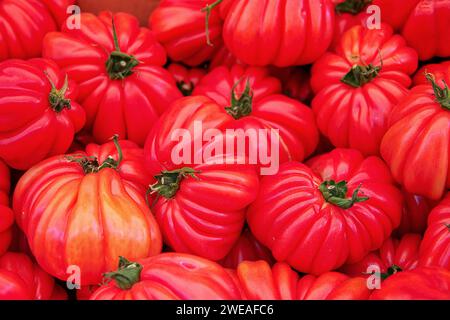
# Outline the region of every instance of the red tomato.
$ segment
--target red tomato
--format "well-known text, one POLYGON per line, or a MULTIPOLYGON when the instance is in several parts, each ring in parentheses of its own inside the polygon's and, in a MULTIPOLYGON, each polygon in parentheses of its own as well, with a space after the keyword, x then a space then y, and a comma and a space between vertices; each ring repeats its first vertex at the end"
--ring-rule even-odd
POLYGON ((419 254, 419 248, 421 241, 421 236, 418 234, 406 234, 399 240, 392 237, 386 240, 378 250, 370 253, 360 261, 353 264, 349 264, 342 267, 340 271, 351 276, 362 276, 369 273, 369 266, 376 266, 381 273, 382 278, 397 272, 412 270, 416 268, 418 264, 419 254))
POLYGON ((237 269, 237 275, 245 298, 251 300, 364 300, 369 298, 370 292, 366 285, 366 281, 363 277, 351 278, 341 273, 333 272, 327 272, 317 277, 312 275, 306 275, 300 278, 298 274, 285 263, 277 263, 271 268, 266 261, 250 262, 246 261, 240 264, 237 269))
POLYGON ((396 229, 396 234, 403 235, 410 233, 414 233, 423 234, 427 226, 427 219, 430 212, 434 204, 433 202, 429 200, 424 197, 411 194, 402 189, 404 200, 404 204, 400 226, 396 229))
POLYGON ((0 300, 58 300, 67 299, 67 296, 63 290, 55 284, 54 279, 46 273, 25 254, 9 252, 0 257, 0 300))
POLYGON ((121 258, 118 271, 106 273, 106 278, 112 280, 93 293, 90 300, 209 300, 237 300, 241 298, 240 291, 233 277, 223 268, 218 264, 202 258, 185 254, 171 253, 167 253, 134 262, 121 258))
POLYGON ((13 211, 9 207, 9 202, 10 180, 10 175, 8 167, 0 160, 0 256, 4 254, 8 249, 10 245, 12 238, 12 228, 14 221, 14 215, 13 211))
POLYGON ((179 64, 173 63, 168 66, 168 70, 172 75, 175 79, 178 88, 184 96, 190 96, 195 87, 206 74, 206 70, 199 68, 193 68, 189 69, 179 64))
POLYGON ((114 15, 118 44, 114 43, 114 34, 111 13, 103 12, 98 17, 88 13, 81 14, 81 29, 70 30, 64 26, 61 33, 49 33, 44 40, 43 55, 52 59, 69 74, 70 78, 78 82, 80 91, 80 101, 87 114, 87 127, 92 130, 93 135, 97 142, 102 143, 107 141, 113 134, 119 134, 121 138, 131 140, 142 145, 152 125, 171 102, 182 96, 177 89, 173 78, 168 71, 162 68, 166 61, 166 55, 164 49, 156 40, 152 32, 145 28, 140 28, 138 21, 135 17, 124 13, 118 13, 114 15))
POLYGON ((417 268, 415 270, 397 273, 391 276, 383 282, 380 289, 373 292, 370 299, 375 300, 450 300, 450 271, 442 268, 417 268))
POLYGON ((245 229, 238 240, 230 251, 225 258, 220 261, 221 265, 227 268, 234 269, 243 261, 254 261, 263 260, 267 262, 271 265, 274 263, 274 260, 269 249, 265 247, 254 238, 249 229, 245 229))
MULTIPOLYGON (((256 67, 247 67, 236 65, 231 68, 218 67, 205 76, 194 90, 193 95, 203 95, 209 97, 223 108, 219 111, 225 122, 216 128, 267 129, 279 129, 280 146, 279 153, 280 163, 292 160, 302 161, 314 151, 318 143, 318 134, 313 115, 310 109, 301 103, 281 95, 281 84, 279 80, 270 76, 268 69, 256 67), (230 105, 232 109, 224 109, 230 105), (236 99, 232 98, 237 95, 236 99)), ((253 145, 253 154, 257 154, 264 146, 268 147, 272 144, 268 142, 263 144, 253 145)))
POLYGON ((416 74, 413 80, 415 86, 416 85, 429 84, 429 80, 427 80, 426 75, 428 73, 434 74, 436 81, 440 81, 444 80, 447 84, 450 79, 450 61, 446 61, 439 64, 430 64, 426 65, 419 69, 416 74))
POLYGON ((450 270, 450 194, 447 194, 445 198, 431 212, 428 219, 428 226, 423 239, 420 250, 420 265, 425 266, 439 266, 450 270))
POLYGON ((223 46, 215 53, 210 62, 209 69, 212 70, 220 66, 225 66, 229 68, 230 68, 236 64, 245 65, 237 59, 227 48, 226 46, 223 46))
POLYGON ((325 52, 330 44, 333 36, 334 14, 334 7, 330 0, 318 0, 314 1, 300 0, 264 1, 254 0, 235 1, 226 14, 223 30, 223 37, 226 45, 233 55, 246 64, 259 66, 274 65, 281 67, 310 64, 325 52))
POLYGON ((449 166, 450 144, 450 92, 446 82, 433 80, 433 75, 428 74, 429 83, 414 87, 407 96, 394 109, 389 118, 390 127, 383 138, 380 151, 382 156, 390 167, 394 177, 404 187, 407 192, 427 197, 434 200, 439 200, 450 186, 450 173, 449 166))
POLYGON ((46 59, 33 59, 28 61, 16 60, 8 60, 0 63, 0 95, 9 97, 0 101, 0 158, 3 158, 8 165, 19 170, 26 170, 38 162, 48 157, 66 152, 72 143, 75 133, 81 129, 85 122, 85 112, 76 101, 78 95, 76 85, 72 81, 66 82, 67 78, 66 74, 60 70, 54 62, 46 59))
POLYGON ((41 56, 42 46, 42 40, 47 32, 53 31, 57 30, 67 16, 66 11, 69 5, 75 4, 75 0, 0 0, 0 61, 11 58, 27 59, 41 56))
POLYGON ((304 103, 307 103, 312 100, 314 93, 313 95, 312 89, 310 83, 310 74, 305 69, 297 67, 287 68, 278 68, 274 67, 276 68, 271 68, 271 74, 281 80, 282 86, 282 90, 285 95, 292 98, 300 101, 304 103))
POLYGON ((317 93, 312 103, 312 107, 320 130, 336 147, 348 147, 356 149, 367 155, 378 155, 381 140, 388 127, 388 117, 394 107, 401 99, 407 95, 407 89, 411 83, 410 75, 417 69, 417 55, 413 49, 406 47, 403 39, 397 35, 393 35, 392 28, 384 24, 380 30, 369 30, 357 25, 345 33, 335 53, 328 52, 313 64, 311 82, 313 90, 317 93))
POLYGON ((286 262, 299 271, 318 275, 337 268, 346 263, 353 263, 359 261, 371 251, 378 249, 400 223, 402 204, 401 192, 395 187, 388 169, 380 158, 374 157, 365 158, 357 150, 343 149, 336 149, 332 152, 314 158, 305 165, 300 163, 292 162, 283 164, 277 175, 263 177, 257 200, 250 206, 247 216, 248 224, 252 232, 260 242, 270 248, 275 259, 286 262))
POLYGON ((69 276, 66 272, 69 265, 76 265, 81 269, 81 285, 96 284, 101 280, 101 274, 115 266, 119 255, 127 255, 135 259, 151 256, 160 253, 162 245, 160 231, 147 205, 143 195, 148 184, 147 173, 143 166, 143 151, 132 142, 122 140, 119 144, 116 140, 101 146, 89 145, 84 153, 52 157, 40 163, 26 172, 18 182, 14 195, 14 210, 16 214, 16 220, 28 238, 31 250, 42 268, 55 277, 65 280, 69 276))
POLYGON ((373 4, 379 6, 382 19, 401 32, 402 36, 406 39, 407 43, 418 52, 420 60, 428 60, 435 56, 446 57, 450 56, 450 34, 444 31, 450 29, 450 0, 404 0, 400 1, 384 0, 374 0, 373 4))
POLYGON ((162 0, 159 5, 149 18, 149 26, 155 33, 156 37, 165 47, 170 58, 175 61, 184 63, 191 66, 196 66, 210 59, 222 44, 222 21, 218 10, 212 10, 209 18, 208 29, 210 44, 207 43, 205 24, 206 12, 202 11, 208 4, 212 4, 212 1, 206 0, 162 0))

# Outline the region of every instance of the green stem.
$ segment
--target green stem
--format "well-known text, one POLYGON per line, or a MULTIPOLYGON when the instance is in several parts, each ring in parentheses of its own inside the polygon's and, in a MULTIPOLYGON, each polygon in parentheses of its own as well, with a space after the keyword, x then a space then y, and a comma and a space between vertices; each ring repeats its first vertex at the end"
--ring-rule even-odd
POLYGON ((43 71, 51 85, 51 90, 48 97, 49 102, 53 110, 58 113, 62 111, 63 109, 67 109, 70 110, 71 108, 71 100, 65 98, 66 93, 68 89, 68 78, 67 74, 66 74, 64 83, 62 88, 58 90, 55 85, 53 81, 51 79, 47 71, 43 71))
POLYGON ((441 88, 436 82, 434 75, 429 73, 424 74, 429 82, 430 81, 433 88, 435 94, 436 100, 444 109, 450 110, 450 92, 449 88, 444 80, 442 80, 443 84, 444 84, 444 88, 441 88))
POLYGON ((140 281, 140 275, 143 268, 141 264, 134 262, 129 261, 120 255, 119 260, 119 266, 117 271, 115 271, 103 274, 104 279, 110 280, 114 280, 120 289, 125 290, 131 289, 134 284, 140 281))
POLYGON ((381 279, 384 280, 386 279, 392 275, 398 272, 402 272, 402 268, 396 265, 393 265, 388 268, 386 273, 382 273, 381 275, 381 279))
POLYGON ((207 6, 200 11, 205 12, 206 12, 205 19, 205 28, 207 44, 210 46, 213 46, 212 42, 210 41, 209 26, 209 19, 213 9, 220 4, 223 0, 217 0, 212 4, 207 6))
POLYGON ((354 191, 350 199, 346 198, 348 189, 346 181, 341 181, 337 183, 333 180, 325 181, 319 186, 319 190, 320 190, 324 198, 327 202, 337 206, 344 209, 348 209, 352 207, 356 203, 363 202, 369 199, 368 197, 359 197, 358 195, 361 185, 358 186, 354 191))
POLYGON ((200 172, 188 167, 183 168, 170 171, 164 171, 154 177, 157 181, 155 184, 151 185, 148 194, 152 194, 156 193, 160 196, 164 196, 167 200, 173 198, 180 187, 180 184, 183 178, 190 177, 198 179, 196 174, 200 172))
POLYGON ((248 115, 251 113, 252 109, 253 94, 251 88, 249 80, 247 80, 246 85, 244 92, 240 95, 239 99, 236 97, 235 90, 241 80, 240 80, 232 87, 231 98, 231 106, 225 108, 226 112, 230 115, 236 120, 248 115))
POLYGON ((381 67, 376 67, 371 64, 367 66, 363 66, 357 65, 353 66, 349 72, 341 79, 342 82, 356 88, 362 87, 364 84, 368 83, 378 76, 379 72, 381 71, 381 67))
POLYGON ((353 15, 356 15, 362 12, 364 8, 368 5, 372 3, 373 0, 347 0, 341 3, 340 3, 335 6, 335 11, 339 14, 345 13, 349 13, 353 15))

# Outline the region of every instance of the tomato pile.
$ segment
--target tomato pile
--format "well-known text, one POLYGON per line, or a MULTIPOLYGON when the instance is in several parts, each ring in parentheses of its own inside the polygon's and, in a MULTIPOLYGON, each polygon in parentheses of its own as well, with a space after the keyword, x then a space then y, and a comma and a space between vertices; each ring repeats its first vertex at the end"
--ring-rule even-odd
POLYGON ((292 300, 315 299, 450 299, 450 22, 450 0, 367 0, 160 0, 145 25, 133 13, 104 11, 98 14, 84 11, 70 14, 76 0, 0 0, 0 299, 36 300, 63 299, 117 300, 190 299, 287 299, 292 300), (240 149, 239 136, 247 143, 240 149))

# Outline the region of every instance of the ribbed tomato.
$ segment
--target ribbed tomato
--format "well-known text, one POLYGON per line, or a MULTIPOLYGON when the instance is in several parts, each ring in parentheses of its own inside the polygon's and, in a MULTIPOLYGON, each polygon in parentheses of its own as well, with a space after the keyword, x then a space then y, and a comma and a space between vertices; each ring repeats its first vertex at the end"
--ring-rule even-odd
POLYGON ((135 262, 131 262, 123 258, 120 259, 118 270, 104 274, 110 281, 95 291, 89 299, 94 300, 218 300, 237 300, 241 298, 240 291, 235 279, 229 272, 216 263, 192 255, 173 253, 167 253, 135 262))
POLYGON ((310 73, 304 69, 299 67, 283 68, 275 68, 271 68, 271 74, 276 77, 281 81, 282 87, 282 92, 289 97, 295 99, 304 103, 309 103, 312 99, 314 95, 310 83, 310 73))
POLYGON ((7 251, 10 245, 12 238, 12 229, 14 221, 14 215, 13 211, 9 207, 10 177, 9 169, 0 159, 0 256, 7 251))
POLYGON ((404 200, 404 204, 400 226, 396 229, 395 233, 399 235, 404 235, 408 233, 414 233, 423 234, 427 226, 427 218, 435 203, 422 196, 414 195, 409 193, 402 189, 404 200))
POLYGON ((369 299, 376 300, 450 300, 450 271, 443 268, 435 268, 417 268, 411 271, 400 272, 391 276, 383 282, 380 289, 374 291, 369 299))
POLYGON ((118 255, 126 255, 134 259, 147 257, 160 253, 162 246, 160 231, 144 199, 145 189, 148 184, 148 175, 143 166, 143 151, 132 142, 126 141, 115 141, 101 146, 89 144, 85 153, 57 156, 47 159, 29 170, 20 179, 15 190, 13 206, 16 216, 16 220, 26 235, 32 252, 42 268, 55 277, 65 280, 69 276, 66 272, 69 265, 76 265, 81 269, 81 285, 96 284, 101 280, 101 274, 116 267, 118 255))
POLYGON ((389 129, 382 140, 381 149, 381 155, 390 167, 394 177, 403 186, 405 190, 411 193, 424 196, 434 200, 439 200, 450 186, 450 172, 449 168, 450 146, 450 91, 447 85, 450 79, 450 74, 446 74, 445 80, 436 78, 431 74, 427 74, 428 83, 414 87, 410 92, 394 109, 389 118, 389 129))
POLYGON ((220 66, 225 66, 229 68, 237 64, 246 65, 241 62, 229 51, 225 45, 223 45, 213 56, 211 60, 209 65, 209 69, 212 70, 220 66))
POLYGON ((363 300, 368 299, 370 295, 370 291, 367 287, 366 280, 361 277, 350 278, 349 276, 336 272, 330 272, 324 273, 319 276, 307 275, 301 277, 285 263, 277 263, 271 268, 266 261, 260 261, 256 262, 244 262, 239 265, 237 269, 237 276, 245 299, 254 300, 363 300))
POLYGON ((426 73, 430 73, 434 75, 436 80, 439 81, 443 80, 446 81, 450 80, 450 61, 446 61, 438 64, 430 64, 426 65, 419 69, 414 77, 413 81, 414 85, 420 85, 425 84, 425 85, 429 84, 429 80, 426 77, 426 73))
POLYGON ((42 41, 47 32, 56 31, 61 25, 63 21, 67 16, 66 12, 69 5, 75 4, 75 0, 0 0, 0 61, 12 58, 27 59, 41 56, 42 45, 42 41))
POLYGON ((201 10, 213 1, 203 0, 162 0, 159 5, 149 18, 149 27, 154 31, 158 41, 162 43, 166 49, 169 57, 174 61, 181 62, 191 66, 196 66, 210 59, 217 50, 222 44, 222 21, 218 10, 212 10, 208 20, 208 30, 210 45, 207 41, 205 24, 206 12, 201 10))
POLYGON ((45 272, 25 254, 19 253, 8 252, 0 257, 0 300, 58 300, 67 299, 67 295, 62 288, 56 285, 54 279, 45 272))
POLYGON ((439 266, 450 270, 450 194, 447 194, 445 198, 433 209, 428 218, 428 226, 423 239, 420 250, 420 260, 419 262, 421 266, 439 266))
POLYGON ((312 107, 315 114, 320 131, 337 147, 348 147, 356 149, 367 155, 378 155, 381 140, 388 127, 388 117, 392 110, 399 101, 407 95, 407 90, 411 84, 410 75, 416 70, 418 62, 417 55, 413 49, 406 47, 405 42, 399 35, 393 35, 393 29, 385 24, 380 29, 369 30, 360 26, 353 27, 344 34, 335 53, 328 52, 313 64, 311 82, 313 90, 317 94, 312 103, 312 107))
POLYGON ((187 68, 181 64, 173 63, 166 68, 172 75, 175 79, 178 88, 184 96, 190 96, 195 87, 206 74, 206 70, 201 68, 187 68))
POLYGON ((128 14, 118 13, 113 16, 107 12, 103 12, 98 17, 88 13, 81 14, 81 28, 70 30, 64 25, 62 32, 49 33, 44 40, 43 55, 54 60, 75 81, 79 84, 80 101, 87 114, 87 127, 92 130, 93 136, 99 144, 105 142, 114 134, 119 134, 121 138, 130 140, 142 145, 153 124, 171 102, 182 96, 169 72, 161 67, 166 63, 166 54, 164 48, 157 42, 153 33, 148 29, 139 27, 138 19, 128 14), (115 28, 111 25, 114 18, 115 28))
POLYGON ((351 276, 360 276, 367 275, 371 266, 376 266, 381 273, 382 278, 386 277, 397 272, 412 270, 417 267, 419 258, 419 247, 421 243, 421 235, 417 234, 405 234, 400 240, 392 237, 386 240, 378 250, 370 253, 360 261, 353 264, 349 264, 342 267, 340 271, 351 276))
POLYGON ((243 261, 256 261, 263 260, 267 262, 271 265, 274 263, 274 260, 269 249, 262 245, 259 241, 254 238, 249 229, 245 229, 238 240, 233 247, 226 257, 219 262, 223 266, 227 268, 234 269, 243 261))
POLYGON ((51 156, 66 152, 72 143, 75 133, 81 130, 85 122, 85 113, 82 107, 76 102, 78 97, 77 86, 73 81, 69 81, 66 74, 52 61, 47 59, 33 59, 28 61, 18 60, 8 60, 0 63, 0 96, 7 97, 0 100, 0 158, 3 158, 8 165, 16 169, 25 170, 42 160, 51 156))
POLYGON ((274 65, 281 67, 297 65, 305 65, 313 62, 325 52, 330 44, 333 36, 334 16, 334 7, 330 0, 291 0, 271 1, 250 0, 246 1, 235 1, 227 11, 224 23, 223 32, 224 42, 233 55, 246 64, 259 66, 274 65))
POLYGON ((294 162, 283 164, 277 175, 263 177, 258 197, 248 210, 247 219, 251 231, 260 242, 270 248, 275 259, 286 262, 299 271, 318 275, 337 268, 346 263, 353 263, 359 261, 371 251, 378 249, 400 223, 402 204, 402 197, 400 192, 395 186, 389 170, 380 158, 372 156, 365 159, 359 151, 348 149, 336 149, 332 152, 310 159, 306 165, 294 162))

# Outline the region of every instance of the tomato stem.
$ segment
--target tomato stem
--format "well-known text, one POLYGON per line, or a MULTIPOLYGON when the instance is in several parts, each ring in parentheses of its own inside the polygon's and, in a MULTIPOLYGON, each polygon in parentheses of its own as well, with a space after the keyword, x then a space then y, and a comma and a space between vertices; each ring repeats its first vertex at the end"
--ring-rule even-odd
POLYGON ((326 202, 328 202, 344 209, 348 209, 352 207, 356 203, 363 202, 369 199, 368 197, 359 197, 358 194, 360 189, 362 185, 359 185, 354 191, 350 199, 346 198, 348 189, 346 181, 341 181, 337 183, 333 180, 325 181, 319 186, 319 190, 320 190, 326 202))
POLYGON ((131 289, 134 284, 140 281, 140 277, 142 269, 143 269, 142 265, 136 262, 131 262, 121 256, 119 258, 119 266, 117 271, 115 271, 103 274, 104 280, 104 284, 108 283, 109 281, 114 280, 119 288, 123 290, 131 289))
POLYGON ((218 0, 213 3, 214 4, 208 5, 206 5, 206 7, 201 9, 202 12, 206 12, 205 19, 205 26, 206 40, 208 45, 210 46, 214 46, 212 42, 210 41, 209 24, 209 19, 213 9, 220 4, 223 0, 218 0))
POLYGON ((382 67, 376 67, 371 64, 367 66, 354 65, 351 69, 341 80, 342 82, 351 86, 357 88, 361 87, 372 80, 377 77, 382 67))
POLYGON ((340 3, 335 6, 335 10, 338 14, 349 13, 353 15, 356 15, 362 12, 364 8, 368 5, 372 3, 373 0, 347 0, 341 3, 340 3))
POLYGON ((450 110, 450 92, 449 88, 444 80, 442 80, 443 84, 444 84, 444 88, 441 88, 436 82, 434 75, 430 73, 426 73, 425 75, 428 81, 430 81, 432 85, 435 95, 437 102, 445 109, 450 110))
POLYGON ((68 89, 68 78, 67 74, 66 74, 64 83, 62 88, 58 90, 55 85, 47 71, 43 71, 51 85, 51 90, 48 97, 49 101, 50 104, 53 110, 58 113, 62 111, 64 109, 71 109, 71 100, 65 98, 65 95, 68 89))
POLYGON ((198 180, 196 174, 201 172, 188 167, 183 168, 170 171, 162 171, 161 174, 154 176, 157 182, 150 186, 147 195, 157 193, 158 197, 153 204, 153 206, 160 196, 162 196, 167 199, 173 198, 178 190, 179 190, 182 179, 187 177, 191 177, 198 180))
POLYGON ((248 115, 251 113, 252 109, 253 94, 251 88, 249 80, 247 80, 245 89, 238 99, 235 93, 236 88, 241 81, 241 79, 235 83, 232 89, 231 96, 231 106, 225 108, 226 112, 230 115, 236 120, 248 115))

